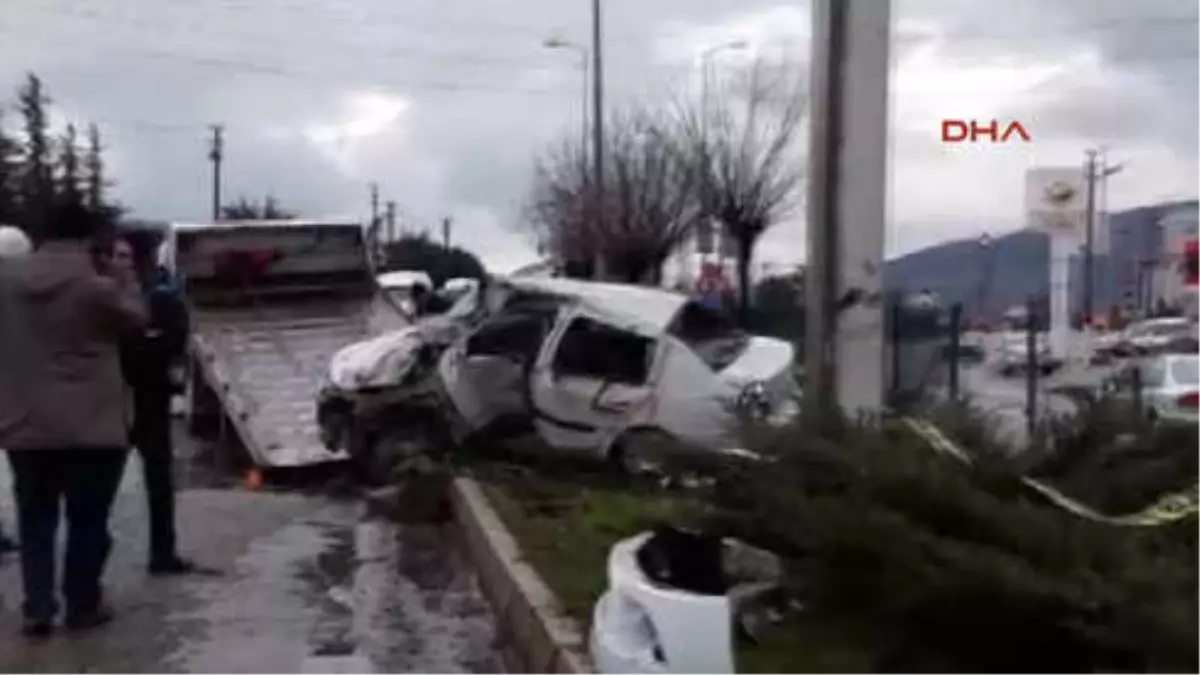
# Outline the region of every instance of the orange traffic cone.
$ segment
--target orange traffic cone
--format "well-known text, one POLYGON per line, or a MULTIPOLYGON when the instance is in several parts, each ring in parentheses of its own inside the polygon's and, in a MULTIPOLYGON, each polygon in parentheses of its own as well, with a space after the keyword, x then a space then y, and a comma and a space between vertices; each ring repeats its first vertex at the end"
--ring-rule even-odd
POLYGON ((247 471, 244 478, 244 484, 247 489, 252 490, 257 490, 261 489, 264 483, 264 478, 262 470, 258 468, 252 468, 247 471))

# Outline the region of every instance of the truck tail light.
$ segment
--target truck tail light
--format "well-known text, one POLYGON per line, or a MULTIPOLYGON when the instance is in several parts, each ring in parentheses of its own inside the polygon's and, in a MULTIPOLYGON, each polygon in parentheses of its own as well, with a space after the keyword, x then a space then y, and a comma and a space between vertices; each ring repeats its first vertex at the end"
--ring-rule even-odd
POLYGON ((1192 392, 1187 394, 1180 396, 1178 400, 1178 405, 1183 408, 1196 409, 1200 406, 1200 393, 1196 392, 1192 392))

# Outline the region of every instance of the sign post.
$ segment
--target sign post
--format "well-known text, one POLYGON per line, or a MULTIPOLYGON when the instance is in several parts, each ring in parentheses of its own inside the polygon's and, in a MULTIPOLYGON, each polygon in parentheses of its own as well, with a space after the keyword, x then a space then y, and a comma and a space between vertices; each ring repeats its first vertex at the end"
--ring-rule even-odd
POLYGON ((1084 238, 1087 198, 1086 176, 1079 167, 1064 168, 1034 168, 1027 172, 1025 199, 1028 225, 1033 229, 1047 233, 1051 239, 1048 271, 1050 310, 1050 343, 1054 354, 1062 359, 1070 356, 1070 290, 1069 283, 1071 258, 1084 238))

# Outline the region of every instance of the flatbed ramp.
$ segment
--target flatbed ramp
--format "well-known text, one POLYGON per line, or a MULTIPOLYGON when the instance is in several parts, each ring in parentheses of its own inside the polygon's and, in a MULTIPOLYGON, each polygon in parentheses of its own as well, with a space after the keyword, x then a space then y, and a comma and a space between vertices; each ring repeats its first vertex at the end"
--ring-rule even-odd
POLYGON ((324 303, 309 307, 284 307, 256 311, 201 311, 195 318, 194 346, 208 364, 209 377, 222 384, 213 389, 256 465, 266 467, 296 467, 348 459, 344 452, 329 452, 319 439, 315 417, 315 395, 334 352, 370 335, 369 311, 361 302, 338 305, 324 303))
POLYGON ((189 361, 191 368, 188 414, 192 429, 202 434, 215 426, 225 439, 228 431, 235 433, 255 467, 283 468, 315 465, 349 459, 345 452, 328 450, 320 440, 316 418, 316 396, 334 354, 342 348, 393 326, 401 320, 396 309, 380 301, 365 249, 362 227, 352 222, 300 221, 252 221, 173 225, 169 255, 182 278, 192 317, 189 361))

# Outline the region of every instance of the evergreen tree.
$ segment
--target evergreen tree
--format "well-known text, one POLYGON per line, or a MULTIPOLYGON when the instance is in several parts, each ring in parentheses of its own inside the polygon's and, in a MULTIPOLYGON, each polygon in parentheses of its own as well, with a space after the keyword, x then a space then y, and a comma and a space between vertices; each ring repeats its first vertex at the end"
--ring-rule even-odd
POLYGON ((21 222, 35 239, 39 236, 54 198, 51 147, 49 136, 47 110, 50 100, 45 94, 40 78, 29 72, 25 85, 21 87, 18 93, 19 110, 24 122, 24 147, 21 156, 21 172, 19 190, 21 209, 21 222))
POLYGON ((56 160, 57 196, 61 204, 84 204, 83 194, 81 190, 81 172, 77 131, 74 124, 68 124, 65 132, 58 142, 58 152, 56 160))
POLYGON ((0 109, 0 224, 12 224, 18 222, 19 216, 18 184, 20 161, 20 144, 5 132, 4 124, 3 111, 0 109))
POLYGON ((89 125, 87 132, 87 145, 82 164, 82 187, 84 203, 89 209, 99 210, 105 207, 104 192, 106 187, 102 154, 103 148, 98 127, 94 123, 89 125))

